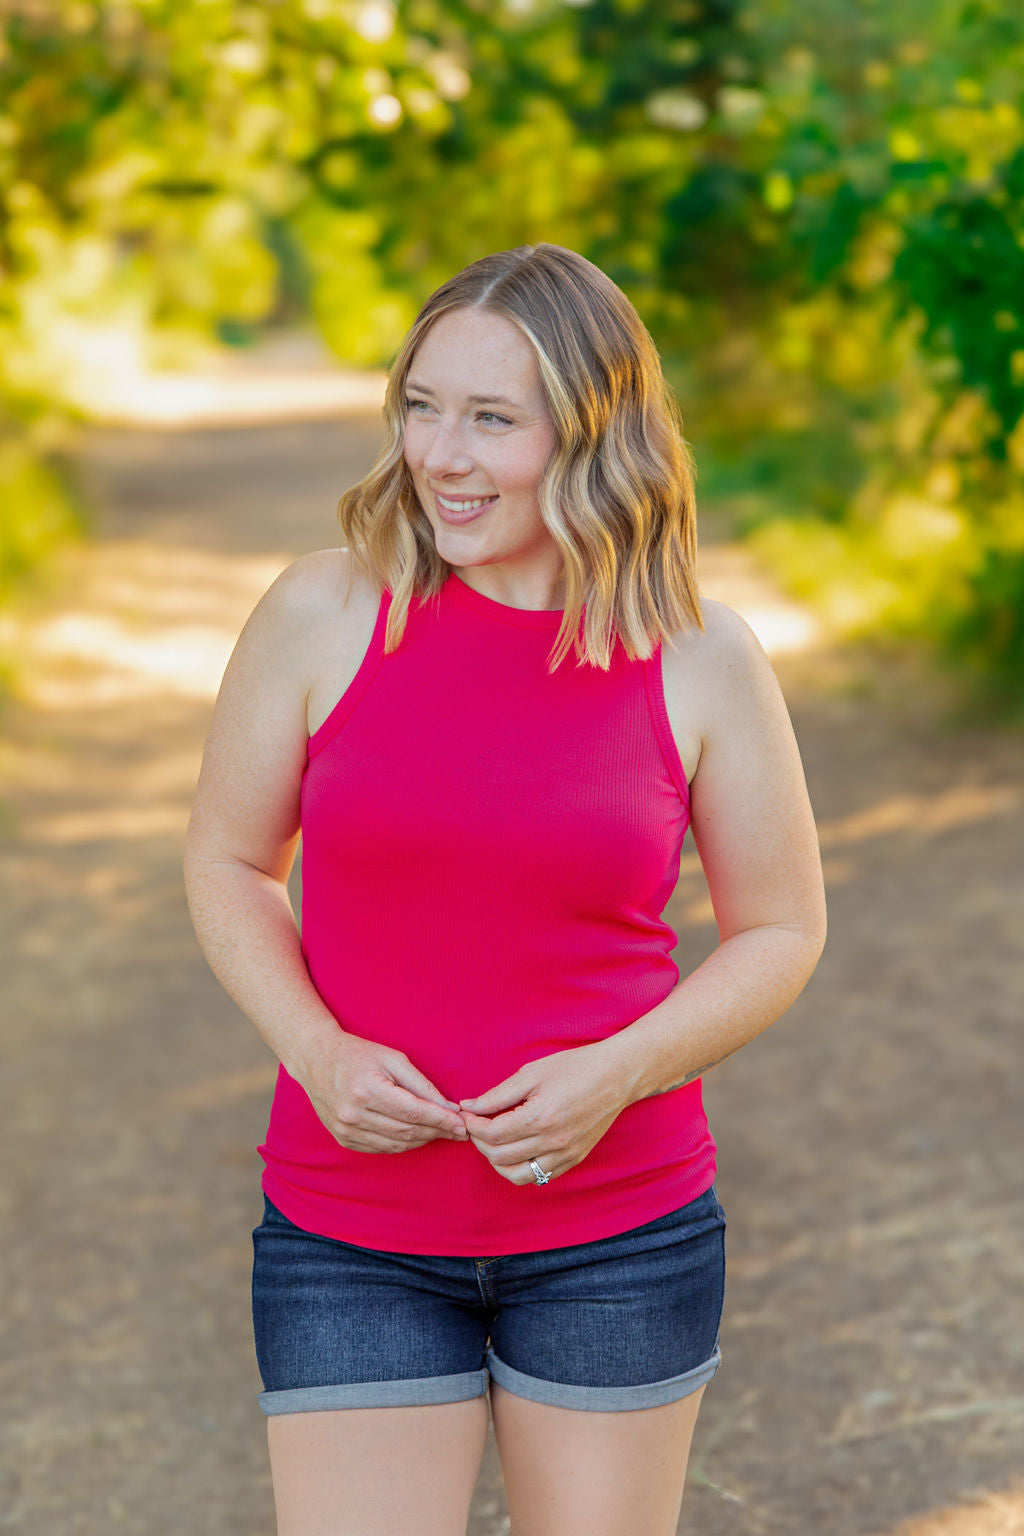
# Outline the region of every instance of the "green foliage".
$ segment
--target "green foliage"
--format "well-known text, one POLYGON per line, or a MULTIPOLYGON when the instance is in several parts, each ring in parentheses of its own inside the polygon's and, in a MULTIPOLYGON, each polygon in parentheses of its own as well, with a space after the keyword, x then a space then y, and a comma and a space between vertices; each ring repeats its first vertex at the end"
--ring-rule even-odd
POLYGON ((43 565, 56 549, 82 532, 86 523, 85 512, 70 482, 57 466, 22 440, 0 438, 0 600, 8 597, 43 565))
POLYGON ((1019 310, 1024 288, 1024 153, 1021 149, 1004 170, 1001 205, 975 194, 944 199, 908 225, 908 241, 894 263, 892 278, 904 290, 898 312, 905 313, 912 303, 926 318, 921 340, 935 356, 956 358, 961 384, 986 390, 999 418, 1001 430, 994 435, 989 448, 1001 456, 1005 453, 1005 440, 1024 412, 1024 328, 1019 310))
POLYGON ((1024 701, 1020 681, 1024 674, 1024 546, 1019 542, 1013 547, 989 547, 983 551, 971 574, 967 599, 952 617, 945 635, 947 654, 972 666, 985 680, 985 690, 997 706, 1006 708, 1019 717, 1024 716, 1024 701))
POLYGON ((14 415, 87 410, 105 371, 146 367, 170 335, 205 335, 243 346, 266 328, 314 316, 337 355, 354 364, 386 364, 426 294, 453 271, 487 251, 544 239, 580 248, 628 290, 667 356, 685 358, 703 491, 726 493, 762 550, 843 629, 924 634, 996 676, 1019 674, 1021 470, 1024 465, 1024 116, 1024 11, 989 0, 601 0, 274 0, 8 0, 0 60, 0 399, 14 415))

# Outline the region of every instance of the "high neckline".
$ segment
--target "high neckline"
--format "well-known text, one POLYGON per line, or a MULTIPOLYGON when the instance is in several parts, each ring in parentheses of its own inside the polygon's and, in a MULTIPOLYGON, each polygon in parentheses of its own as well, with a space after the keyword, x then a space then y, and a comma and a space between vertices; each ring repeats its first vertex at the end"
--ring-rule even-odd
POLYGON ((467 603, 481 613, 496 621, 532 628, 558 629, 563 619, 564 609, 545 609, 539 610, 523 609, 502 603, 483 594, 468 585, 454 569, 450 572, 448 584, 457 597, 467 603))

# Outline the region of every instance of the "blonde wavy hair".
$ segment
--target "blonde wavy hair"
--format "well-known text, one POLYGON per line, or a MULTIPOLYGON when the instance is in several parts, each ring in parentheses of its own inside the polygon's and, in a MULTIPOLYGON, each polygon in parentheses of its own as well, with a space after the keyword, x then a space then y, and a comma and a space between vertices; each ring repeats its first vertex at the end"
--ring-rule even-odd
POLYGON ((501 316, 518 327, 533 349, 558 440, 537 490, 541 515, 563 558, 566 591, 564 616, 548 661, 553 672, 574 644, 579 659, 607 670, 617 636, 630 660, 650 657, 659 641, 682 628, 703 627, 696 578, 695 464, 685 439, 679 407, 664 378, 656 347, 629 299, 598 267, 570 249, 542 242, 480 258, 439 287, 424 304, 392 365, 385 400, 386 440, 370 473, 341 497, 337 512, 353 562, 392 597, 385 638, 385 653, 398 648, 414 594, 422 603, 435 597, 454 568, 437 553, 432 527, 419 501, 403 455, 407 377, 420 342, 441 315, 472 306, 501 316))

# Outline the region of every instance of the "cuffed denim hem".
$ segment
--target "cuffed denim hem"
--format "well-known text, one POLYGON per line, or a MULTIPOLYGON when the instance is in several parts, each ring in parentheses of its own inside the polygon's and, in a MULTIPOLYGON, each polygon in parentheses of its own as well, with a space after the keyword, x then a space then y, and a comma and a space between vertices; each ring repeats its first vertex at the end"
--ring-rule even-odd
POLYGON ((605 1412, 634 1410, 663 1405, 690 1395, 712 1379, 720 1364, 720 1348, 716 1345, 713 1355, 701 1365, 677 1376, 652 1383, 610 1388, 563 1384, 527 1375, 507 1365, 488 1348, 487 1365, 493 1379, 511 1393, 530 1400, 554 1406, 605 1412))
POLYGON ((388 1381, 367 1382, 261 1392, 258 1396, 259 1407, 267 1415, 366 1407, 418 1406, 464 1401, 487 1394, 488 1374, 484 1369, 445 1376, 388 1381))

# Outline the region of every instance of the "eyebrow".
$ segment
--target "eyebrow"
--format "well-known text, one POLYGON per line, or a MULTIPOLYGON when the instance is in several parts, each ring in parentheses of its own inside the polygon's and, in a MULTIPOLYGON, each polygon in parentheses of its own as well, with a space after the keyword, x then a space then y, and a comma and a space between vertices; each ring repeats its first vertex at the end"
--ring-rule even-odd
MULTIPOLYGON (((498 396, 471 395, 466 398, 472 403, 485 404, 501 404, 515 407, 517 402, 506 397, 498 396)), ((410 379, 407 379, 407 387, 425 395, 434 395, 434 391, 429 388, 410 379)))

